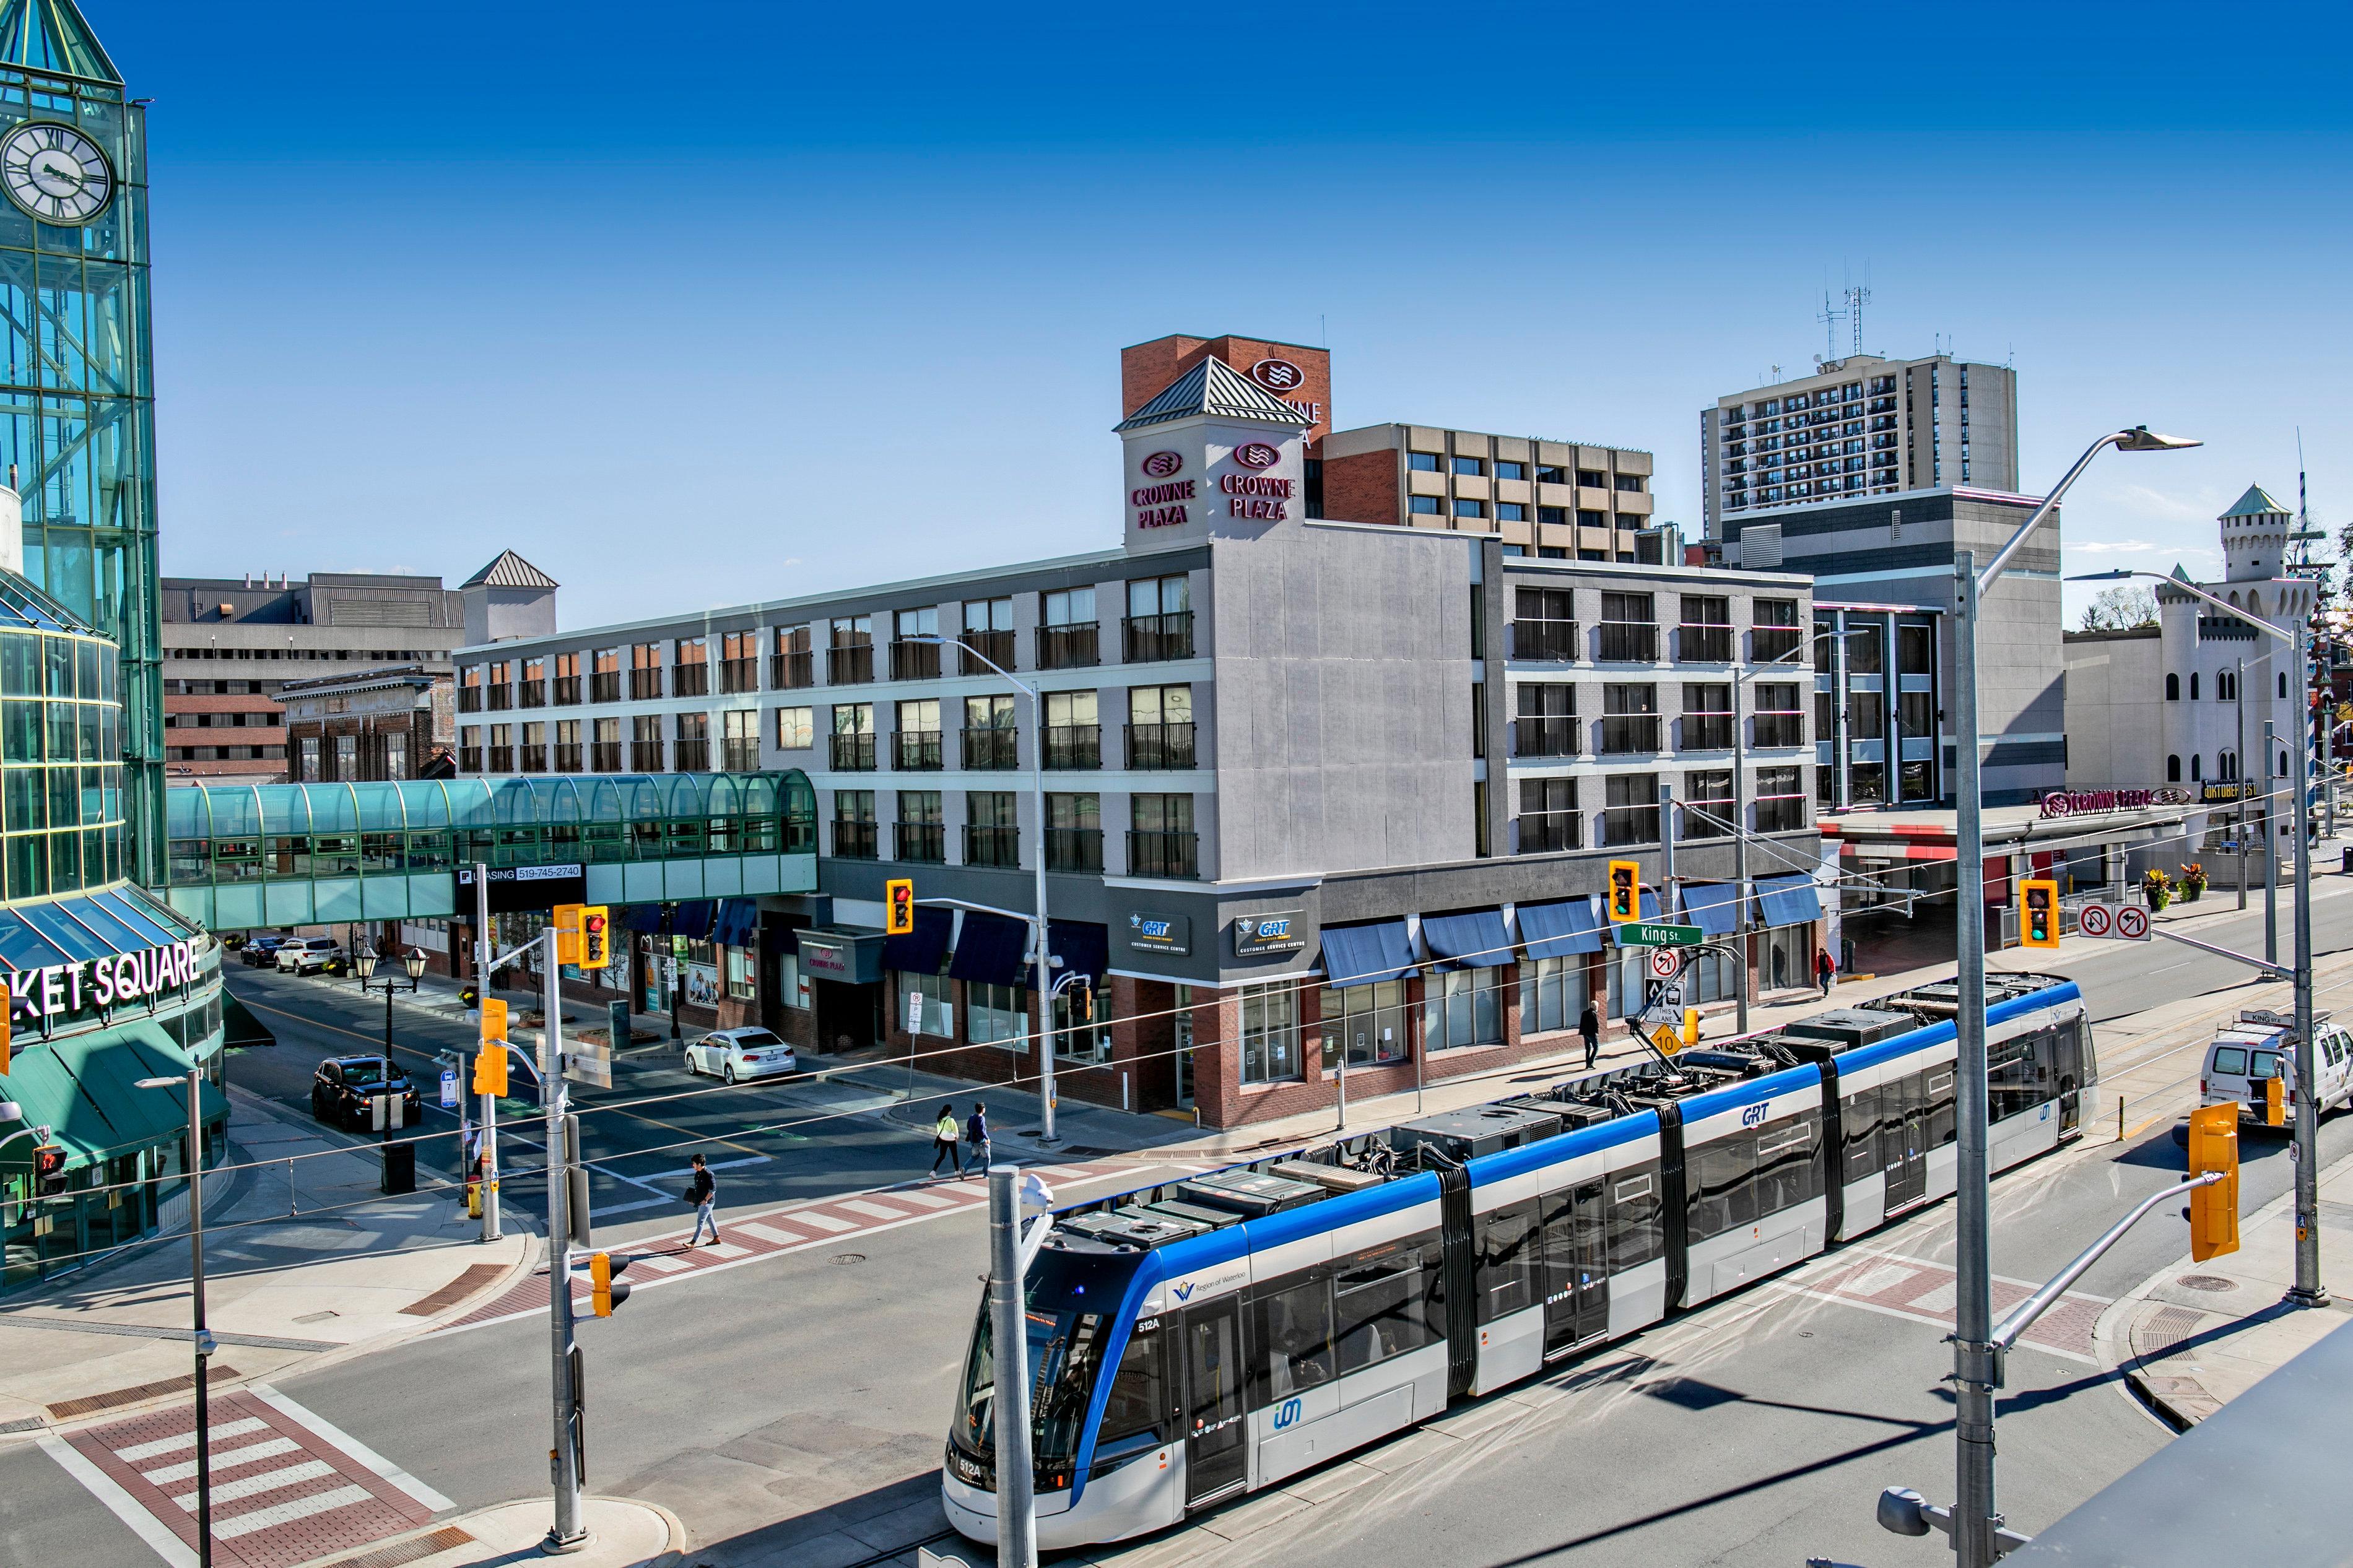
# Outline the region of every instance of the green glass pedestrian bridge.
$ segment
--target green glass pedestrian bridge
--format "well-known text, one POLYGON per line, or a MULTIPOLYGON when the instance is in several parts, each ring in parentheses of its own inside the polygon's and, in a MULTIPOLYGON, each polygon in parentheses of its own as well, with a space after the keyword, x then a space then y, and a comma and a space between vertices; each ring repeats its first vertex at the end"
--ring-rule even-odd
POLYGON ((816 802, 805 773, 788 770, 764 773, 469 777, 442 781, 245 785, 176 785, 166 791, 170 881, 160 892, 173 909, 215 930, 458 916, 455 868, 481 862, 494 868, 579 864, 585 868, 587 902, 623 906, 817 889, 816 802))

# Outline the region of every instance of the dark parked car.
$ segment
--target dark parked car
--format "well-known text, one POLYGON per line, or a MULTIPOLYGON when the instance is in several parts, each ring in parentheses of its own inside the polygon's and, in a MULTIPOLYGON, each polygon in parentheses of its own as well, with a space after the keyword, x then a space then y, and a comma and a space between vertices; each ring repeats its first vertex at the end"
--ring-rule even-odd
POLYGON ((269 932, 249 936, 238 950, 241 961, 246 966, 261 967, 274 967, 277 950, 291 939, 287 933, 269 932))
POLYGON ((315 1119, 356 1131, 373 1131, 372 1098, 378 1095, 396 1094, 402 1096, 401 1127, 413 1128, 421 1123, 421 1108, 417 1087, 402 1068, 380 1056, 357 1056, 326 1059, 317 1069, 311 1090, 311 1108, 315 1119))

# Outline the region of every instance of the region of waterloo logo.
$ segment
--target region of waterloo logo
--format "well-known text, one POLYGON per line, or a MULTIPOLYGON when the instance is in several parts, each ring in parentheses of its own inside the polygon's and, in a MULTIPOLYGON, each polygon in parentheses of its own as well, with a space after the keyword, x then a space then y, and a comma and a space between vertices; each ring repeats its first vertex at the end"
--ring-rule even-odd
POLYGON ((1277 358, 1266 358, 1253 363, 1248 373, 1250 379, 1266 389, 1280 394, 1294 391, 1303 385, 1304 371, 1294 363, 1277 358))
POLYGON ((1142 460, 1140 467, 1146 476, 1163 479, 1178 472, 1183 465, 1182 456, 1176 451, 1164 450, 1152 453, 1142 460))
POLYGON ((1243 443, 1235 448, 1233 458, 1238 464, 1255 470, 1268 468, 1280 460, 1280 452, 1274 446, 1261 442, 1243 443))

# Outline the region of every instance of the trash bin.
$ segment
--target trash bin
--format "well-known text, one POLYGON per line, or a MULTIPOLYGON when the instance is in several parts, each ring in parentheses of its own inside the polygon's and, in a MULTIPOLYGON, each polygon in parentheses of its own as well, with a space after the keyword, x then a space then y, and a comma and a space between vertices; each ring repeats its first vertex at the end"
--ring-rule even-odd
POLYGON ((384 1194, 396 1195, 411 1194, 416 1191, 416 1145, 412 1142, 385 1142, 380 1146, 382 1164, 380 1189, 384 1194))
POLYGON ((2343 872, 2353 873, 2353 847, 2343 849, 2340 868, 2343 872))

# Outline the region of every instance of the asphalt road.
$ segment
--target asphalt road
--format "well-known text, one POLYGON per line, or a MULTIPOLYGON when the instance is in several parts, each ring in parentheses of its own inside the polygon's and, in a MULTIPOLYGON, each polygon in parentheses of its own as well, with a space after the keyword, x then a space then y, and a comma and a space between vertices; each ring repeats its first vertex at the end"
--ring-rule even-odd
MULTIPOLYGON (((1490 1431, 1388 1484, 1287 1521, 1261 1544, 1179 1531, 1161 1541, 1173 1560, 1244 1563, 1281 1554, 1287 1565, 1801 1563, 1810 1556, 1887 1564, 1946 1561, 1943 1538, 1902 1542, 1871 1524, 1871 1501, 1883 1485, 1912 1484, 1935 1500, 1950 1492, 1948 1352, 1929 1325, 1767 1289, 1714 1305, 1568 1367, 1528 1412, 1462 1413, 1490 1431)), ((691 1523, 701 1562, 839 1568, 936 1531, 936 1459, 986 1253, 979 1217, 966 1212, 860 1238, 855 1251, 792 1253, 638 1295, 613 1320, 587 1321, 591 1489, 665 1503, 691 1523)), ((865 1111, 794 1129, 755 1130, 856 1103, 840 1086, 719 1087, 685 1078, 668 1045, 624 1059, 613 1092, 583 1095, 601 1243, 677 1229, 686 1148, 746 1163, 722 1170, 723 1206, 737 1210, 864 1189, 916 1174, 928 1154, 924 1134, 865 1111), (622 1108, 614 1101, 688 1090, 683 1098, 622 1108)), ((413 1341, 365 1358, 279 1381, 285 1392, 467 1508, 544 1492, 548 1347, 543 1323, 533 1319, 413 1341)), ((2091 1367, 2022 1348, 2001 1406, 2001 1504, 2021 1529, 2044 1523, 2161 1445, 2165 1434, 2091 1367)), ((2003 1176, 1996 1185, 1996 1269, 2017 1278, 2044 1278, 2136 1196, 2176 1178, 2180 1160, 2162 1119, 2131 1144, 2085 1147, 2003 1176)), ((0 1447, 0 1560, 147 1568, 156 1558, 36 1447, 0 1447)), ((237 975, 282 1043, 236 1060, 234 1080, 307 1110, 308 1076, 320 1057, 380 1045, 383 1011, 352 989, 237 975)), ((2163 942, 2065 954, 2099 1018, 2238 984, 2243 970, 2163 942)), ((2116 1296, 2183 1254, 2186 1226, 2155 1215, 2086 1277, 2082 1289, 2116 1296)), ((2251 1211, 2284 1189, 2289 1164, 2282 1144, 2246 1140, 2243 1203, 2251 1211)), ((1939 1205, 1873 1243, 1928 1259, 1949 1255, 1950 1205, 1939 1205)), ((2353 946, 2353 886, 2330 879, 2315 908, 2318 950, 2353 946)), ((401 1014, 396 1046, 419 1068, 467 1031, 401 1014)), ((2259 948, 2259 917, 2201 931, 2210 942, 2259 948)), ((2324 1126, 2324 1159, 2353 1152, 2353 1116, 2324 1126)), ((531 1184, 513 1183, 508 1197, 523 1215, 538 1205, 531 1184)))

